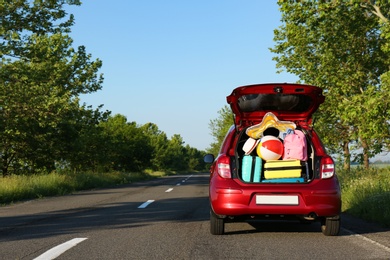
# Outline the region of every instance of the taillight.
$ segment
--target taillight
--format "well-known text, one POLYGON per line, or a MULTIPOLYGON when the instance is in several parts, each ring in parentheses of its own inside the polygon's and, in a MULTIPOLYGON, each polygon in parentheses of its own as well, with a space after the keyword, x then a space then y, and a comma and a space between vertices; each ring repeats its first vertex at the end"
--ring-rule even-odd
POLYGON ((335 167, 333 159, 330 157, 323 157, 321 161, 321 178, 323 179, 332 178, 335 173, 335 167))
POLYGON ((221 156, 217 161, 217 170, 219 175, 223 178, 231 178, 230 161, 229 157, 225 156, 221 156))

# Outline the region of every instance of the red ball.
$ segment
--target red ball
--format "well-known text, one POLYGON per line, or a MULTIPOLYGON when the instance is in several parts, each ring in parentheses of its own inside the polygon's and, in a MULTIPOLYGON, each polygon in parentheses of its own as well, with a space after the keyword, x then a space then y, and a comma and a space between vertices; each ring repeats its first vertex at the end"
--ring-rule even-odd
POLYGON ((258 156, 267 161, 268 160, 277 160, 283 155, 284 147, 282 141, 281 141, 276 137, 268 135, 269 136, 264 136, 257 147, 257 152, 258 156))

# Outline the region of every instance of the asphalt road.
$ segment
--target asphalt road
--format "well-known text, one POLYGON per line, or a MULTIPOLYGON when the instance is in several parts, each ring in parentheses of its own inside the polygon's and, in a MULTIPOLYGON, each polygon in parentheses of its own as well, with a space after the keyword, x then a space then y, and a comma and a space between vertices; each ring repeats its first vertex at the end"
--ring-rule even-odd
POLYGON ((212 236, 209 231, 208 174, 194 174, 167 177, 113 188, 82 192, 71 195, 24 202, 0 208, 0 259, 188 259, 364 259, 390 259, 390 230, 343 214, 341 235, 335 237, 326 237, 321 233, 319 224, 301 224, 297 222, 282 222, 226 223, 226 236, 212 236))

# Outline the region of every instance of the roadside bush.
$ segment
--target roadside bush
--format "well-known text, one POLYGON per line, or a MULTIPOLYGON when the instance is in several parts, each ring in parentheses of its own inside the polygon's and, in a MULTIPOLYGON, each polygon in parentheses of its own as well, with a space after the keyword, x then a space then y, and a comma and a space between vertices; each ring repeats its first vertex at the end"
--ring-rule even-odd
POLYGON ((56 173, 52 173, 50 174, 44 174, 28 176, 20 175, 14 175, 2 178, 0 178, 0 204, 10 203, 12 202, 48 196, 52 196, 61 195, 68 193, 74 190, 74 188, 71 181, 68 180, 65 175, 63 175, 56 173))
POLYGON ((339 176, 342 189, 342 202, 343 204, 342 209, 343 211, 369 221, 374 221, 390 226, 390 168, 379 168, 373 167, 368 170, 360 168, 354 168, 349 172, 343 171, 339 171, 339 176))

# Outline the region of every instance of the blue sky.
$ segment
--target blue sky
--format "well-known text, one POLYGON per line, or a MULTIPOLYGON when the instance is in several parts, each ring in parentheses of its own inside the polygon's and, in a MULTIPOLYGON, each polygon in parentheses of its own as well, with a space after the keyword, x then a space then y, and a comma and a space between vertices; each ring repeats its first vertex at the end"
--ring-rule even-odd
POLYGON ((286 73, 278 74, 269 48, 274 46, 273 37, 273 30, 280 26, 280 14, 276 1, 200 0, 194 1, 172 0, 146 0, 142 1, 130 0, 84 0, 82 5, 65 9, 70 13, 74 13, 76 21, 71 34, 75 46, 84 45, 94 59, 99 58, 104 62, 100 72, 104 74, 103 90, 81 97, 81 101, 96 108, 99 104, 104 104, 103 109, 126 116, 129 122, 135 122, 140 125, 150 122, 154 123, 170 138, 175 134, 179 134, 186 144, 201 150, 206 149, 214 141, 209 128, 209 121, 218 117, 218 111, 226 104, 226 97, 237 86, 250 84, 272 82, 295 82, 298 77, 286 73))

